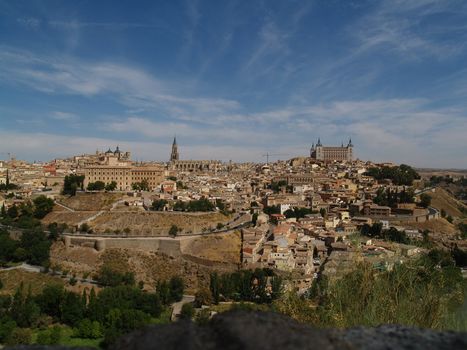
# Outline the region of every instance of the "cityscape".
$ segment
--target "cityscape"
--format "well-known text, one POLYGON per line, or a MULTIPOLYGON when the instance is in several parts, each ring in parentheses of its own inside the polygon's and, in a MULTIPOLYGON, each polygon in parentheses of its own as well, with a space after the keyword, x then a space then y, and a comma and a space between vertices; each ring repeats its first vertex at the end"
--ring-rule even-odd
POLYGON ((0 0, 0 28, 11 30, 0 37, 0 349, 312 349, 459 349, 467 347, 467 167, 465 88, 466 52, 464 45, 467 7, 459 1, 370 2, 260 1, 194 1, 115 3, 0 0))

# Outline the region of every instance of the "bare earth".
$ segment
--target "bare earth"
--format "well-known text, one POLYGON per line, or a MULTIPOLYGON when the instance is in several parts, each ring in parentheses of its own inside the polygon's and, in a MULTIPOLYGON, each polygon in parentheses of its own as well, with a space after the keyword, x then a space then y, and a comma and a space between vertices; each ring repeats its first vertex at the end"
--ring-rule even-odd
POLYGON ((78 211, 97 211, 101 210, 110 209, 113 203, 120 199, 122 199, 127 196, 122 193, 107 193, 103 192, 99 193, 82 193, 78 192, 76 195, 71 197, 67 196, 63 196, 57 201, 72 209, 78 211))
POLYGON ((444 209, 448 215, 455 217, 463 217, 463 213, 458 208, 462 206, 467 208, 464 204, 459 201, 446 191, 443 189, 438 187, 434 192, 427 193, 432 197, 432 201, 431 205, 439 210, 444 209))
POLYGON ((98 213, 97 211, 82 211, 72 212, 64 210, 60 206, 55 206, 53 211, 46 216, 42 221, 43 224, 47 225, 54 222, 59 223, 65 223, 69 226, 76 226, 80 222, 98 213))
POLYGON ((417 229, 424 230, 426 229, 437 234, 448 236, 452 236, 457 234, 458 230, 457 230, 456 226, 450 223, 446 220, 442 218, 436 219, 420 223, 408 223, 405 225, 417 229))
POLYGON ((228 235, 212 235, 202 236, 193 241, 184 251, 185 254, 213 261, 220 262, 239 263, 240 259, 241 241, 240 232, 236 232, 228 235))
POLYGON ((92 248, 82 247, 73 247, 66 249, 62 242, 55 242, 51 251, 51 261, 53 266, 68 270, 70 274, 76 274, 79 278, 86 274, 94 276, 104 264, 119 272, 135 272, 136 281, 143 281, 146 289, 154 288, 157 281, 168 279, 173 276, 181 276, 185 281, 188 291, 194 292, 201 286, 208 287, 210 274, 215 271, 222 272, 235 270, 239 261, 240 247, 240 235, 235 233, 196 238, 183 252, 183 257, 177 258, 172 258, 160 253, 143 251, 132 249, 107 249, 102 252, 98 252, 92 248))

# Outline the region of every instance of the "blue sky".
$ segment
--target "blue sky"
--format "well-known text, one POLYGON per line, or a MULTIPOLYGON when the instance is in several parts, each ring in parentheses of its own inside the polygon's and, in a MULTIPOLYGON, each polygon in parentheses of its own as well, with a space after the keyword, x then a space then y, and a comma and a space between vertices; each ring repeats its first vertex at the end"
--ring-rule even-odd
POLYGON ((404 162, 418 166, 467 168, 467 2, 426 0, 390 1, 275 0, 225 1, 102 1, 0 0, 0 153, 0 160, 8 151, 25 160, 45 160, 119 146, 133 152, 134 158, 141 160, 168 160, 172 138, 176 133, 182 159, 213 159, 262 162, 267 151, 282 159, 308 154, 310 145, 319 137, 325 145, 337 145, 351 137, 358 157, 366 160, 404 162))

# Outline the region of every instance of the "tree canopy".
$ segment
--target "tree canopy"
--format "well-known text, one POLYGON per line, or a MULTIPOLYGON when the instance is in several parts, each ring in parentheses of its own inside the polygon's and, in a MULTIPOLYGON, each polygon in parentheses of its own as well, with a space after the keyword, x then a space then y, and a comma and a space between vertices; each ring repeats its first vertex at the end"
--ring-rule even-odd
POLYGON ((370 168, 365 174, 373 177, 377 180, 390 179, 396 185, 406 185, 411 186, 416 179, 420 179, 420 175, 411 167, 402 163, 400 166, 389 167, 387 166, 370 168))

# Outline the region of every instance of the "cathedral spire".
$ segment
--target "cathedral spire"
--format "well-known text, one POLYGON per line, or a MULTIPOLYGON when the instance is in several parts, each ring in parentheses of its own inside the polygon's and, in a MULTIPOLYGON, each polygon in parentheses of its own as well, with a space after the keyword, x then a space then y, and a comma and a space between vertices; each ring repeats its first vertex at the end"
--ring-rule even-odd
POLYGON ((174 136, 170 158, 171 163, 173 161, 179 160, 179 157, 178 148, 176 140, 176 136, 174 136))

